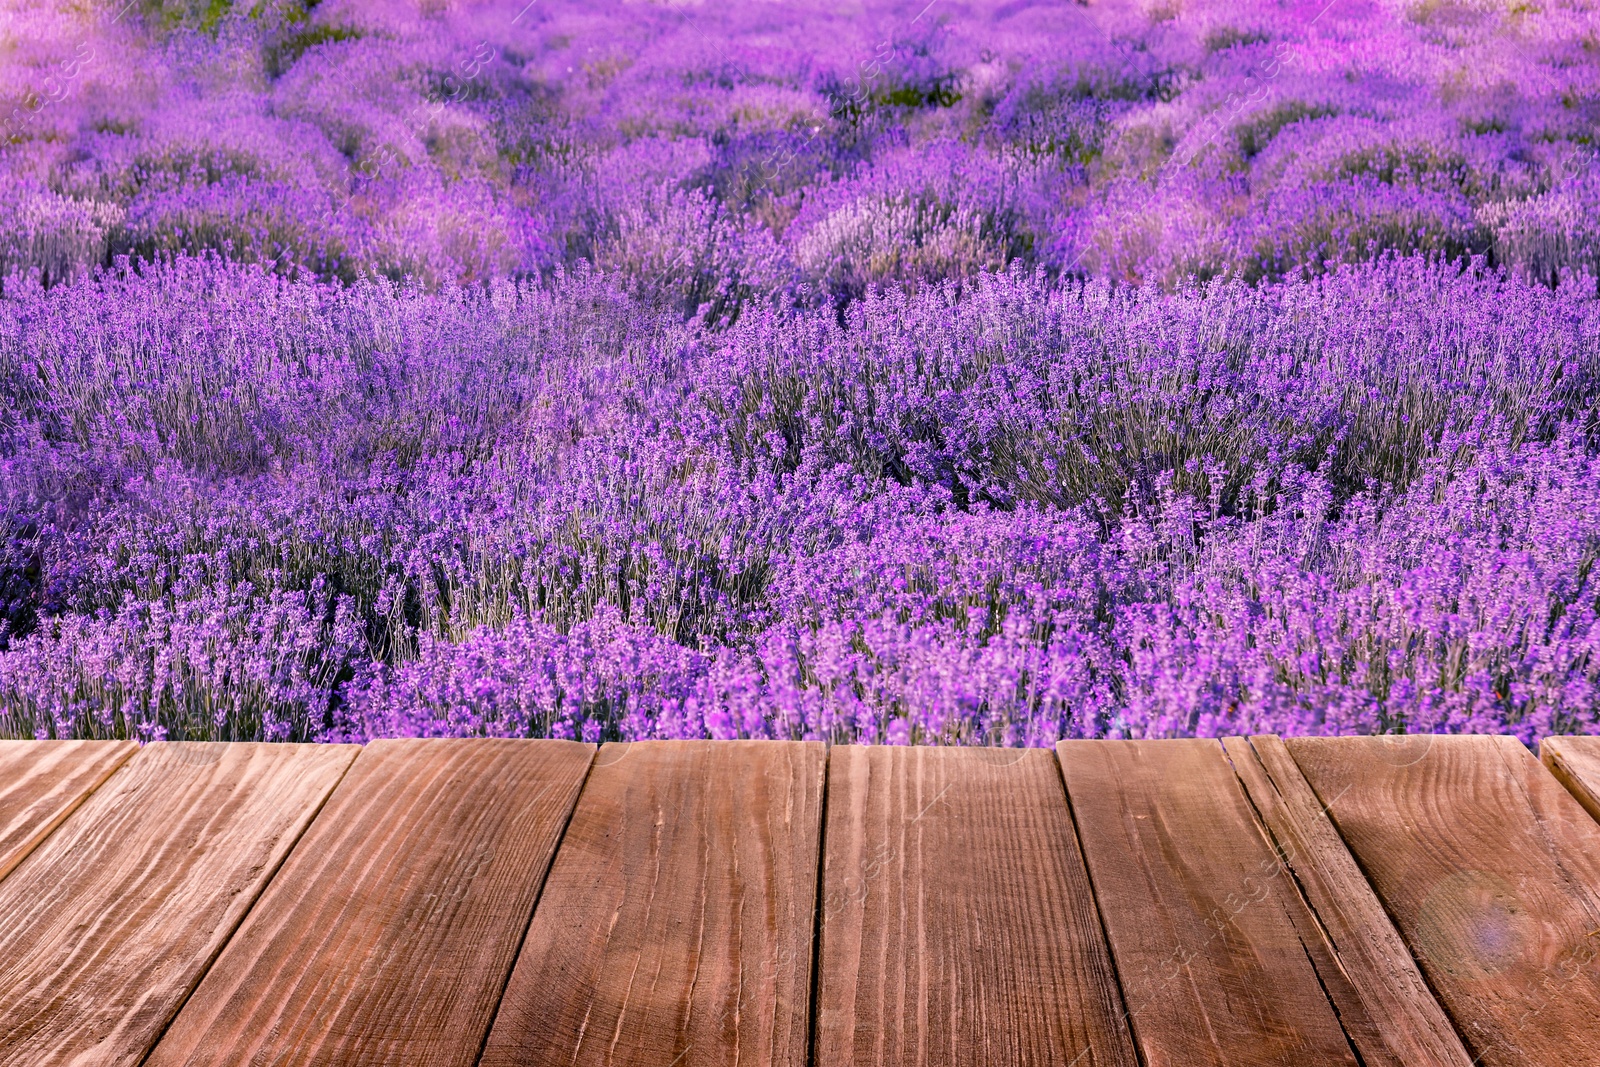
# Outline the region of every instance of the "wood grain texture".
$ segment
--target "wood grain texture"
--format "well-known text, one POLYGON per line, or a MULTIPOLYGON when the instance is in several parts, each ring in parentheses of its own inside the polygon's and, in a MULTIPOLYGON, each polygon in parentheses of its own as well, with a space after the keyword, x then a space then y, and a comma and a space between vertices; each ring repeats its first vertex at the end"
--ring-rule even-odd
POLYGON ((1294 738, 1286 744, 1383 902, 1478 1062, 1489 1065, 1600 1064, 1600 867, 1600 827, 1516 739, 1508 737, 1422 736, 1398 745, 1383 738, 1294 738))
POLYGON ((594 746, 562 740, 375 740, 365 749, 157 1047, 148 1067, 230 1067, 237 1064, 316 1064, 322 1067, 473 1067, 534 909, 535 900, 594 753, 594 746))
POLYGON ((484 1052, 482 1067, 597 1064, 685 1067, 708 1064, 803 1065, 806 1061, 825 751, 819 743, 746 741, 658 741, 603 745, 562 842, 484 1052))
POLYGON ((1328 984, 1348 1034, 1368 1067, 1471 1067, 1472 1060, 1381 904, 1281 740, 1273 736, 1225 739, 1224 746, 1249 798, 1294 875, 1347 982, 1328 984), (1341 997, 1353 995, 1359 1003, 1340 1003, 1341 997))
POLYGON ((0 881, 139 749, 132 741, 0 741, 0 881))
POLYGON ((1579 736, 1575 737, 1552 737, 1543 739, 1540 746, 1540 760, 1562 784, 1596 820, 1600 820, 1600 737, 1579 736))
POLYGON ((1138 1067, 1109 955, 1054 757, 1049 751, 847 746, 831 750, 819 958, 816 1062, 830 1065, 960 1067, 1057 1065, 1138 1067))
POLYGON ((80 807, 69 822, 38 846, 0 886, 0 1062, 18 1067, 132 1065, 141 1062, 353 759, 355 746, 228 743, 159 743, 148 746, 80 807))
POLYGON ((1247 1067, 1358 1064, 1323 984, 1339 977, 1289 874, 1257 823, 1219 742, 1197 739, 1144 741, 1063 741, 1056 748, 1139 1048, 1149 1067, 1247 1067))

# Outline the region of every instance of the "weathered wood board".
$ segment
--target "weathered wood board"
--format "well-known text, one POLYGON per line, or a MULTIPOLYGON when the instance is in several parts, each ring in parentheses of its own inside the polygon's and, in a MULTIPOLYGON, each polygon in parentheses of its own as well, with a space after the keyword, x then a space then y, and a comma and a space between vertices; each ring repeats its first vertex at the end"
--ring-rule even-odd
POLYGON ((549 1064, 666 1067, 724 1064, 802 1066, 807 1060, 814 925, 826 748, 817 742, 655 741, 603 745, 568 827, 484 1051, 482 1067, 530 1067, 549 1064))
POLYGON ((34 851, 0 885, 0 1066, 133 1067, 142 1061, 355 757, 354 746, 251 744, 158 743, 147 746, 34 851))
POLYGON ((1540 746, 1540 760, 1594 818, 1600 821, 1600 737, 1588 736, 1552 737, 1544 739, 1540 746))
POLYGON ((850 746, 833 748, 830 758, 818 994, 816 1063, 869 1067, 1019 1067, 1031 1064, 1138 1067, 1117 985, 1056 763, 1049 750, 850 746))
POLYGON ((1410 738, 1291 738, 1285 744, 1317 793, 1478 1062, 1487 1065, 1600 1064, 1600 827, 1515 737, 1422 736, 1410 738))
POLYGON ((157 1047, 147 1067, 220 1067, 256 1063, 313 1063, 328 1067, 471 1067, 476 1061, 534 909, 535 900, 594 753, 594 746, 561 740, 376 740, 365 749, 157 1047))
POLYGON ((1357 996, 1360 1005, 1336 1004, 1366 1067, 1471 1067, 1472 1061, 1445 1012, 1440 1008, 1401 938, 1282 741, 1274 736, 1226 739, 1224 745, 1256 812, 1263 820, 1311 907, 1348 983, 1330 984, 1329 994, 1357 996))
POLYGON ((1289 873, 1259 827, 1219 741, 1195 739, 1176 741, 1063 741, 1056 747, 1137 1041, 1146 1064, 1185 1067, 1299 1067, 1309 1064, 1357 1066, 1357 1059, 1324 985, 1340 979, 1289 873))
POLYGON ((139 749, 132 741, 0 741, 0 881, 139 749))

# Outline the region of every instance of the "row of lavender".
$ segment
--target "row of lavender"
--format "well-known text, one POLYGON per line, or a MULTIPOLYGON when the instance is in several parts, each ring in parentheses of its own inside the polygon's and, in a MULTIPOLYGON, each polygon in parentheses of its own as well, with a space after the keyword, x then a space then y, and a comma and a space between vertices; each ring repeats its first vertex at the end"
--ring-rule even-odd
POLYGON ((889 741, 1040 743, 1062 736, 1508 729, 1527 738, 1600 726, 1600 422, 1600 307, 1588 282, 1552 288, 1476 267, 1390 257, 1288 284, 1129 289, 1102 282, 1060 285, 1020 271, 861 299, 847 309, 751 309, 724 329, 641 304, 599 273, 465 288, 291 281, 256 268, 192 259, 48 289, 17 281, 0 307, 0 611, 0 734, 332 738, 401 734, 826 737, 889 741))
POLYGON ((1600 12, 1585 0, 1501 3, 1236 0, 868 0, 860 4, 493 0, 31 0, 0 11, 0 272, 38 270, 48 282, 130 255, 226 250, 237 259, 350 280, 365 273, 443 283, 539 275, 592 262, 644 301, 725 322, 748 304, 846 302, 876 284, 930 284, 1020 262, 1068 275, 1180 284, 1187 276, 1273 278, 1392 251, 1484 255, 1548 281, 1566 270, 1600 268, 1600 187, 1592 144, 1600 113, 1600 12))

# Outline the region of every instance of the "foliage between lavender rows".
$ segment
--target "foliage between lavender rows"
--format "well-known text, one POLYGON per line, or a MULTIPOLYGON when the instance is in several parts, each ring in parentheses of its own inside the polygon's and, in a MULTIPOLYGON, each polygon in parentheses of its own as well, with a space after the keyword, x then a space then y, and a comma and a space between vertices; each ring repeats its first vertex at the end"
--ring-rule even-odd
POLYGON ((1266 287, 1238 280, 1172 289, 1052 281, 1019 271, 860 297, 845 310, 752 307, 720 329, 633 299, 628 278, 586 271, 467 287, 290 280, 251 266, 186 259, 51 288, 15 280, 0 308, 4 651, 0 653, 0 732, 64 736, 355 738, 389 734, 777 737, 1020 744, 1080 736, 1505 729, 1524 737, 1595 728, 1600 717, 1600 457, 1596 416, 1600 310, 1589 281, 1550 288, 1475 266, 1392 258, 1266 287))

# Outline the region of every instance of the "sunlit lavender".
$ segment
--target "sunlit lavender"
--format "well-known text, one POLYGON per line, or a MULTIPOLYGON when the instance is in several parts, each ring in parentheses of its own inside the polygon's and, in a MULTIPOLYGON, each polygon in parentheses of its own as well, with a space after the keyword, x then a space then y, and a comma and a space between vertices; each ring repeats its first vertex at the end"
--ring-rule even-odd
POLYGON ((1600 249, 1600 9, 1564 4, 1187 2, 770 4, 433 0, 141 0, 126 8, 33 0, 0 13, 0 736, 356 740, 379 736, 740 737, 1020 745, 1084 736, 1495 731, 1524 737, 1600 730, 1600 249))

